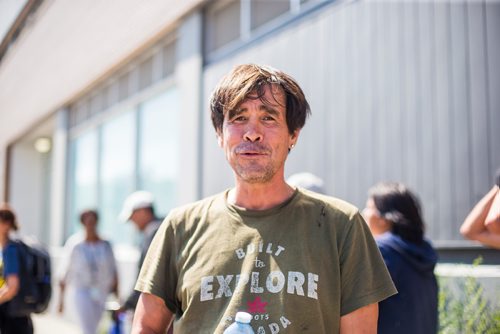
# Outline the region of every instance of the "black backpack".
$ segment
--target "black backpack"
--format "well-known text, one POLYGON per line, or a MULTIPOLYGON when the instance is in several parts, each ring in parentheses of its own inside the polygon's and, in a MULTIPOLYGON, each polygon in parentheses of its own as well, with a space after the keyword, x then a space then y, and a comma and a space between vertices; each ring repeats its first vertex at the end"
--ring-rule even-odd
POLYGON ((34 313, 40 313, 46 310, 50 301, 52 292, 51 279, 51 265, 50 256, 46 249, 39 243, 33 240, 24 238, 26 239, 20 239, 12 240, 17 246, 19 258, 19 272, 20 286, 18 292, 14 298, 7 303, 7 313, 11 316, 25 316, 34 313))

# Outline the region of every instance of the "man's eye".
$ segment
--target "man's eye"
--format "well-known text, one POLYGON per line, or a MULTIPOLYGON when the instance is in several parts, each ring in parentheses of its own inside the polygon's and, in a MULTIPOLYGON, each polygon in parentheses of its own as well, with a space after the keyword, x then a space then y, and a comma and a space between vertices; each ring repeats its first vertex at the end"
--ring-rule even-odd
POLYGON ((266 121, 270 121, 274 120, 274 117, 270 116, 267 116, 263 117, 263 120, 266 121))
POLYGON ((235 122, 239 122, 247 120, 245 119, 247 118, 243 116, 239 116, 232 119, 234 120, 231 121, 235 122))

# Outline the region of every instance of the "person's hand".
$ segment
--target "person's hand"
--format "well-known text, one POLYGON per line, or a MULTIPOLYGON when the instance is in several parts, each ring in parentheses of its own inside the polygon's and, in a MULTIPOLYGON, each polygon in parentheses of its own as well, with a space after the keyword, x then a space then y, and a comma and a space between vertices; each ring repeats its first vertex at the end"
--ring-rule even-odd
POLYGON ((58 313, 62 314, 64 311, 64 302, 65 290, 66 284, 64 280, 61 280, 59 283, 60 291, 58 307, 58 313))
POLYGON ((117 309, 113 311, 112 312, 112 318, 114 322, 117 322, 120 315, 126 312, 127 310, 124 305, 122 305, 117 309))

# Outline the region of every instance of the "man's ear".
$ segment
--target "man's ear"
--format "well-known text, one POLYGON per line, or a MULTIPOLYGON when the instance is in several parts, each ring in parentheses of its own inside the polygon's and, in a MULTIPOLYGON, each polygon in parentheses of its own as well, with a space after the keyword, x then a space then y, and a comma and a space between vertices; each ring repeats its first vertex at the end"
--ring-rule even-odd
POLYGON ((301 129, 296 129, 290 136, 291 141, 293 146, 295 146, 297 142, 300 132, 301 129))

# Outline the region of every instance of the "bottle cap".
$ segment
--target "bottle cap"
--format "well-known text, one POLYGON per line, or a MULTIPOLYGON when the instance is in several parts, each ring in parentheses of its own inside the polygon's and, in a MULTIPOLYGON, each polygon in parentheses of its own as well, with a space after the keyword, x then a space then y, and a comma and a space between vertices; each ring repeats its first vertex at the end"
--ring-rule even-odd
POLYGON ((237 312, 235 318, 236 321, 242 323, 250 323, 252 318, 252 315, 246 312, 237 312))

